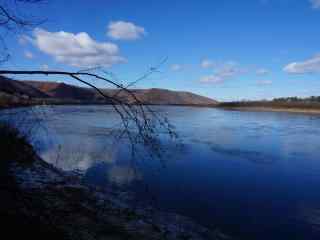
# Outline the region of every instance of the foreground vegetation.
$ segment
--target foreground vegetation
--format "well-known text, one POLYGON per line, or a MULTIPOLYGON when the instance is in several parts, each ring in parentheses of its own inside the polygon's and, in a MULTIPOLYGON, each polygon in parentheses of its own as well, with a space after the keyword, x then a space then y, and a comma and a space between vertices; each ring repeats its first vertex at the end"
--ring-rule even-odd
POLYGON ((30 196, 20 188, 16 178, 12 171, 12 167, 18 165, 25 169, 31 167, 35 160, 36 155, 33 149, 27 140, 25 136, 21 135, 17 130, 7 124, 0 123, 0 150, 1 154, 0 169, 1 186, 0 189, 1 200, 0 215, 0 220, 2 223, 2 232, 3 236, 9 236, 13 239, 19 239, 22 233, 25 238, 36 239, 46 239, 49 235, 51 239, 64 239, 62 233, 56 230, 57 229, 41 219, 31 214, 30 210, 36 207, 37 203, 30 201, 30 196))

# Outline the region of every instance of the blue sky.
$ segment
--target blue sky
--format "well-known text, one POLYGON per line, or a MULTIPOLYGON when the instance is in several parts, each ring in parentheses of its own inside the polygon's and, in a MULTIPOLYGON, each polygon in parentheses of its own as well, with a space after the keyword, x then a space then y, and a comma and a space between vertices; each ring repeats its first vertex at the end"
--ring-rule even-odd
MULTIPOLYGON (((244 1, 230 0, 217 1, 211 0, 194 1, 114 0, 98 0, 94 1, 80 0, 70 0, 68 1, 48 1, 40 6, 28 7, 30 15, 48 19, 45 23, 30 31, 8 36, 7 42, 12 57, 5 67, 23 69, 79 70, 100 65, 123 83, 133 81, 167 58, 158 71, 137 84, 138 89, 154 87, 190 91, 221 100, 260 99, 284 96, 299 96, 320 95, 320 0, 248 0, 244 1)), ((50 77, 51 80, 65 80, 50 77)), ((101 88, 103 83, 97 83, 101 88)), ((66 79, 69 83, 76 83, 66 79)))

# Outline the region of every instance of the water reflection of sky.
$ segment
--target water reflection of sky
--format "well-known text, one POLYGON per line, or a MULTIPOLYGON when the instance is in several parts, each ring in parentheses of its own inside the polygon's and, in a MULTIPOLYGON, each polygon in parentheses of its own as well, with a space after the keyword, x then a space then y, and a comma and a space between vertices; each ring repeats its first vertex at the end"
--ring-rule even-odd
POLYGON ((160 207, 188 215, 207 225, 214 225, 229 233, 249 239, 320 239, 319 225, 320 193, 318 189, 320 182, 320 165, 319 161, 320 143, 320 117, 282 113, 262 113, 229 111, 201 108, 180 108, 174 107, 158 108, 162 111, 166 112, 183 140, 185 146, 182 151, 176 151, 172 145, 166 146, 170 153, 167 157, 165 167, 158 161, 149 159, 141 152, 133 166, 127 142, 109 139, 110 129, 117 129, 119 118, 106 107, 69 107, 63 106, 53 108, 46 112, 47 134, 38 133, 41 144, 41 154, 45 160, 64 170, 82 170, 85 174, 85 180, 91 184, 102 186, 114 185, 127 186, 136 191, 142 200, 152 194, 158 200, 160 207), (147 184, 149 191, 144 191, 147 184))
POLYGON ((109 141, 105 142, 91 137, 83 137, 75 141, 75 136, 71 135, 66 135, 52 146, 47 147, 41 152, 41 156, 48 162, 57 166, 57 167, 67 171, 78 170, 85 171, 92 166, 100 162, 110 163, 110 164, 114 162, 116 157, 115 155, 116 149, 112 149, 110 144, 109 146, 109 141))

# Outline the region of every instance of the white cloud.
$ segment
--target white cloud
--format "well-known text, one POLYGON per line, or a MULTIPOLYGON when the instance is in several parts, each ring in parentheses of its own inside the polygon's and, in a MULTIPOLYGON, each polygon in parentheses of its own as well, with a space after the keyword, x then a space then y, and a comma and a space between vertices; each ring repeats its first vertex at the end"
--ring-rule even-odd
POLYGON ((301 62, 295 62, 291 63, 284 67, 284 71, 291 74, 297 74, 316 73, 320 73, 320 55, 316 55, 316 56, 301 62))
POLYGON ((18 43, 21 45, 26 45, 27 43, 32 41, 32 40, 29 36, 25 35, 20 35, 18 38, 18 43))
POLYGON ((235 63, 231 62, 229 63, 227 63, 223 66, 215 73, 204 77, 200 79, 200 82, 204 83, 208 83, 217 84, 223 83, 227 80, 229 80, 247 72, 247 70, 243 68, 239 68, 235 63))
POLYGON ((45 71, 49 70, 49 66, 46 64, 42 64, 44 65, 41 65, 40 69, 41 67, 41 70, 45 71))
POLYGON ((34 57, 32 53, 33 52, 27 51, 25 51, 24 54, 26 58, 31 59, 34 57))
POLYGON ((225 76, 218 74, 211 74, 213 75, 208 75, 201 78, 200 81, 200 82, 205 83, 211 83, 216 84, 223 83, 227 78, 225 76))
POLYGON ((311 4, 312 4, 312 8, 316 9, 320 9, 320 0, 310 0, 311 4))
POLYGON ((174 64, 170 66, 170 69, 173 71, 181 71, 183 68, 183 66, 179 64, 174 64))
POLYGON ((211 60, 207 59, 203 59, 205 60, 202 60, 201 65, 202 68, 207 68, 205 69, 210 68, 211 68, 215 66, 215 63, 211 60))
POLYGON ((98 42, 92 39, 87 33, 83 32, 76 34, 62 31, 58 32, 49 32, 40 28, 36 28, 33 33, 34 38, 32 39, 32 43, 36 46, 43 52, 52 56, 59 62, 78 67, 93 67, 98 66, 111 67, 112 65, 126 62, 125 58, 119 56, 119 50, 118 46, 112 43, 104 42, 98 42))
POLYGON ((140 38, 147 34, 144 28, 136 25, 130 22, 121 21, 117 21, 115 22, 111 22, 108 26, 108 30, 107 35, 113 39, 118 40, 135 40, 140 38))
POLYGON ((271 85, 272 85, 273 82, 270 80, 261 80, 257 81, 257 84, 262 86, 271 85))
POLYGON ((266 75, 270 73, 270 71, 266 69, 262 68, 260 70, 259 68, 256 72, 257 75, 266 75))

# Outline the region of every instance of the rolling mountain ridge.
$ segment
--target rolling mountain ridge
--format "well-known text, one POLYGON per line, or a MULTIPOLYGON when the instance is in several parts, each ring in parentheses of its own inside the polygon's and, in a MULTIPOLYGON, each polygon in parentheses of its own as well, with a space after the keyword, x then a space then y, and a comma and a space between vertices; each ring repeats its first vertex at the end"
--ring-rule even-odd
MULTIPOLYGON (((90 102, 106 102, 106 99, 94 89, 80 87, 59 82, 37 81, 22 81, 14 80, 1 76, 0 77, 0 93, 4 93, 7 95, 18 96, 26 98, 31 98, 51 100, 58 100, 62 103, 65 101, 70 102, 70 100, 83 101, 87 103, 90 102)), ((99 89, 106 95, 114 97, 122 100, 123 102, 132 103, 136 102, 135 97, 144 104, 167 105, 216 105, 218 102, 212 99, 188 92, 179 91, 175 91, 164 89, 153 88, 151 89, 134 89, 130 90, 131 94, 123 90, 121 92, 117 89, 99 89)))

